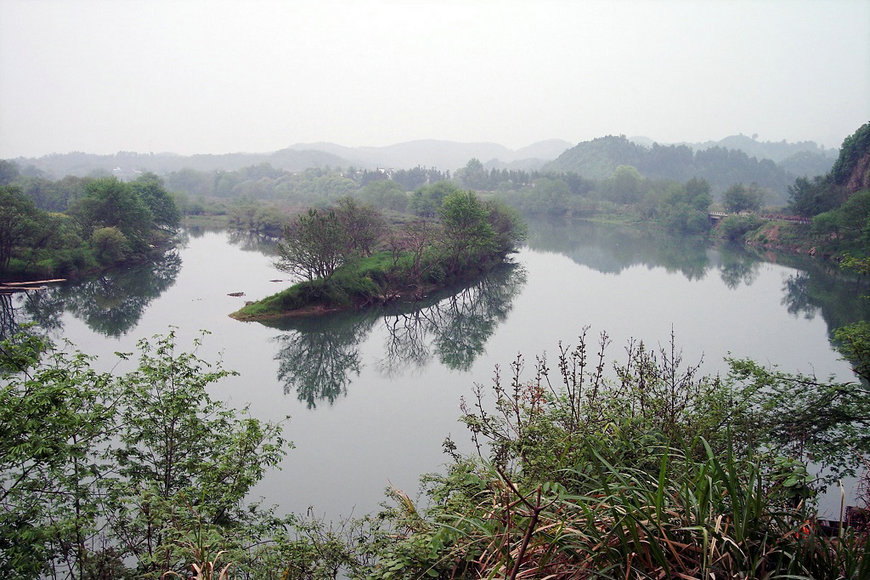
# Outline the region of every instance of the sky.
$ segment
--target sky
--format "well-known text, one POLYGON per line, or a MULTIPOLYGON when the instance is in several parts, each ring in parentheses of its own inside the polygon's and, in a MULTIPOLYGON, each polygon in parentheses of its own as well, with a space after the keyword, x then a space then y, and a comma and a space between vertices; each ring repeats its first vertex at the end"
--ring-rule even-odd
POLYGON ((498 143, 514 149, 547 139, 562 139, 574 143, 608 135, 645 136, 661 143, 707 141, 741 133, 766 141, 812 141, 833 148, 870 119, 870 0, 639 1, 497 0, 433 1, 321 0, 0 0, 0 159, 76 151, 109 155, 118 151, 194 153, 271 152, 297 143, 330 142, 348 146, 381 146, 421 139, 498 143))

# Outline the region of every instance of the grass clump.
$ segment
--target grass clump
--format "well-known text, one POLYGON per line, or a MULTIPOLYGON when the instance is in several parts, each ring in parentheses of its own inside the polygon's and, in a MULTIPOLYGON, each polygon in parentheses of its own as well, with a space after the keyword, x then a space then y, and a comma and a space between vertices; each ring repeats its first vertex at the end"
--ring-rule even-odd
POLYGON ((805 459, 777 440, 771 420, 788 421, 781 410, 767 406, 771 383, 759 373, 757 383, 698 375, 699 366, 685 366, 673 345, 654 351, 637 342, 628 344, 626 363, 614 364, 615 379, 605 373, 603 334, 597 355, 588 352, 584 334, 575 348, 560 347, 557 366, 551 370, 544 356, 537 359, 533 378, 524 380, 522 356, 512 362, 510 378, 504 381, 497 370, 490 390, 477 386, 472 402, 464 402, 462 420, 470 431, 477 453, 463 456, 449 439, 444 446, 453 459, 446 472, 424 477, 425 507, 419 509, 406 494, 391 490, 391 504, 381 516, 390 529, 382 531, 379 560, 369 577, 508 578, 825 578, 868 577, 870 564, 864 556, 870 540, 867 530, 853 527, 832 538, 816 520, 813 499, 821 481, 807 471, 805 459))

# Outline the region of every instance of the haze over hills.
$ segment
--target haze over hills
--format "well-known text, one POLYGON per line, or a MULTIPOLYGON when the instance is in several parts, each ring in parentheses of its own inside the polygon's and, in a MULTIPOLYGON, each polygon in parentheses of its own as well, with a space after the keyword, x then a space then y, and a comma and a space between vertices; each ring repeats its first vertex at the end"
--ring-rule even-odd
POLYGON ((813 142, 786 143, 764 142, 742 135, 734 135, 715 142, 673 145, 660 145, 645 137, 601 138, 572 145, 568 142, 554 139, 540 142, 514 150, 495 143, 463 143, 439 140, 419 140, 378 147, 348 147, 332 143, 300 143, 272 153, 236 153, 184 156, 171 153, 148 153, 120 152, 114 155, 96 155, 77 152, 14 160, 25 174, 38 175, 42 173, 56 180, 66 175, 114 174, 127 179, 147 170, 162 175, 187 168, 199 171, 233 171, 245 167, 267 163, 277 169, 293 172, 315 167, 374 169, 378 168, 409 169, 416 167, 436 168, 443 171, 452 171, 465 166, 471 158, 479 159, 487 169, 501 169, 573 171, 587 178, 598 179, 609 177, 617 165, 633 165, 647 176, 680 179, 694 172, 691 162, 684 163, 679 174, 671 175, 657 166, 656 155, 679 148, 688 158, 697 157, 702 151, 732 151, 730 158, 742 165, 765 168, 764 175, 775 175, 775 179, 756 179, 753 173, 739 176, 738 181, 771 181, 765 186, 783 189, 795 176, 824 174, 836 159, 837 150, 823 148, 813 142), (613 138, 627 146, 604 147, 605 142, 613 145, 613 138))
POLYGON ((325 152, 351 161, 354 166, 372 168, 381 167, 386 168, 407 169, 418 166, 435 168, 452 171, 466 165, 469 159, 475 158, 483 162, 508 164, 524 163, 534 170, 555 158, 571 146, 569 142, 555 139, 537 143, 515 150, 496 143, 462 143, 439 140, 418 140, 380 147, 347 147, 331 143, 294 144, 289 150, 299 151, 310 150, 325 152))

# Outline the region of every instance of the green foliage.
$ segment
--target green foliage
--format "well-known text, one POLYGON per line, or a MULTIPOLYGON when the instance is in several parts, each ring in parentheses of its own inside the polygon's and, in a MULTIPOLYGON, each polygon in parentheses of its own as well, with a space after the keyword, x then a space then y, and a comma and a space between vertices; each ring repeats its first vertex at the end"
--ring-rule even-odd
POLYGON ((616 167, 612 177, 606 185, 605 188, 611 191, 610 199, 618 203, 635 203, 639 201, 643 193, 644 179, 634 166, 620 165, 616 167))
POLYGON ((450 195, 460 191, 457 186, 447 181, 440 181, 432 184, 423 186, 418 189, 412 194, 408 207, 415 215, 429 218, 438 216, 442 202, 446 198, 450 195))
POLYGON ((826 244, 839 251, 850 250, 865 251, 870 243, 870 190, 855 192, 838 208, 816 215, 813 219, 811 230, 813 234, 822 238, 822 242, 833 240, 834 244, 826 244))
POLYGON ((477 191, 482 191, 487 189, 489 181, 487 172, 482 163, 477 158, 472 158, 467 163, 465 167, 460 169, 456 172, 455 177, 467 188, 477 191))
MULTIPOLYGON (((510 381, 504 385, 497 369, 491 390, 496 400, 486 401, 483 387, 475 388, 475 403, 462 405, 479 457, 462 457, 449 439, 444 448, 455 459, 445 474, 424 477, 427 507, 421 511, 402 492, 391 491, 392 506, 380 515, 389 524, 371 577, 555 577, 850 577, 867 570, 862 562, 868 543, 867 533, 853 529, 832 542, 815 524, 810 506, 815 483, 806 468, 806 458, 796 446, 802 431, 791 421, 806 403, 818 411, 829 392, 841 392, 841 385, 827 385, 765 369, 746 361, 731 361, 732 372, 726 380, 697 376, 698 366, 683 367, 673 343, 655 353, 640 343, 629 343, 626 363, 615 366, 616 380, 606 377, 604 351, 610 340, 602 333, 597 354, 588 354, 584 332, 575 348, 560 346, 556 372, 538 357, 532 380, 522 379, 523 358, 513 362, 510 381), (788 395, 800 397, 786 406, 788 395)), ((860 415, 835 419, 840 436, 870 433, 860 415)), ((813 446, 814 460, 832 466, 842 454, 838 449, 813 446)), ((856 391, 852 403, 869 397, 856 391)))
POLYGON ((275 206, 240 202, 231 206, 228 212, 228 222, 231 227, 257 235, 273 238, 279 238, 291 224, 290 220, 285 213, 275 206))
POLYGON ((350 198, 341 199, 337 207, 322 211, 311 209, 299 217, 280 244, 278 267, 302 277, 303 281, 287 290, 245 307, 234 315, 246 319, 281 315, 293 310, 314 309, 334 310, 380 303, 402 296, 421 297, 424 286, 440 286, 488 271, 503 260, 525 236, 524 225, 515 212, 497 202, 481 202, 473 192, 455 191, 445 197, 440 206, 441 221, 437 224, 425 219, 407 223, 388 232, 381 214, 369 206, 362 205, 350 198), (388 251, 373 251, 386 245, 388 251))
POLYGON ((125 258, 129 251, 129 244, 126 237, 117 227, 103 227, 94 230, 91 236, 91 244, 94 250, 95 256, 100 263, 107 264, 112 264, 120 262, 125 258))
POLYGON ((754 183, 748 186, 741 184, 736 184, 727 189, 723 195, 723 204, 726 210, 731 213, 752 212, 758 212, 761 208, 766 193, 754 183))
POLYGON ((91 369, 89 356, 52 349, 40 339, 28 334, 0 342, 0 421, 4 426, 0 433, 0 536, 0 569, 5 577, 27 578, 50 572, 54 560, 67 560, 79 568, 100 555, 92 553, 93 539, 104 523, 98 520, 103 498, 102 479, 111 472, 98 451, 113 431, 115 399, 110 390, 110 377, 91 369))
MULTIPOLYGON (((840 153, 837 160, 831 170, 830 175, 834 184, 841 186, 845 186, 855 170, 862 158, 866 157, 870 152, 870 122, 863 125, 851 135, 844 139, 840 149, 840 153)), ((865 168, 865 172, 869 170, 865 168)))
POLYGON ((89 239, 94 230, 104 227, 115 227, 124 234, 135 251, 143 251, 149 240, 148 234, 152 225, 153 215, 145 203, 130 186, 112 177, 98 179, 88 184, 85 196, 77 201, 70 211, 81 224, 84 236, 89 239))
POLYGON ((812 179, 801 177, 797 178, 793 185, 789 186, 789 209, 797 215, 805 217, 811 217, 836 208, 842 202, 841 198, 832 191, 829 177, 817 176, 812 179))
POLYGON ((408 207, 409 200, 407 195, 401 185, 395 181, 391 180, 377 180, 369 183, 364 186, 359 195, 360 200, 373 206, 385 210, 389 210, 399 212, 405 212, 408 207))
POLYGON ((207 395, 208 385, 230 374, 219 366, 213 367, 193 354, 176 352, 174 332, 151 341, 139 341, 139 367, 122 377, 93 371, 90 358, 80 353, 67 353, 26 334, 0 343, 0 412, 4 427, 0 434, 0 568, 4 577, 34 577, 40 574, 91 577, 101 570, 113 577, 123 573, 124 566, 133 564, 137 575, 158 576, 161 572, 189 570, 195 554, 188 548, 207 544, 206 535, 227 546, 254 529, 266 514, 242 503, 248 492, 283 456, 288 445, 280 438, 281 426, 260 421, 231 410, 207 395))
POLYGON ((347 249, 349 253, 360 256, 370 256, 381 241, 387 226, 380 212, 371 206, 359 203, 350 197, 345 197, 338 200, 335 210, 340 224, 346 237, 347 249))
POLYGON ((451 273, 456 272, 493 251, 495 247, 495 234, 488 220, 488 212, 472 191, 459 191, 450 194, 443 199, 440 209, 440 218, 444 234, 444 244, 448 257, 448 268, 451 273))
POLYGON ((279 258, 276 265, 279 269, 299 276, 308 281, 312 281, 319 278, 329 278, 350 256, 348 249, 348 233, 341 224, 335 210, 319 211, 312 208, 305 214, 299 215, 294 223, 286 229, 284 239, 278 246, 279 258))
POLYGON ((151 213, 154 227, 163 228, 171 231, 178 227, 180 220, 180 213, 174 198, 165 188, 162 180, 153 173, 144 173, 128 185, 142 201, 151 213))
MULTIPOLYGON (((736 385, 742 385, 751 390, 752 397, 750 401, 758 428, 759 443, 769 446, 784 455, 804 461, 811 460, 830 472, 826 475, 819 475, 833 481, 844 474, 851 474, 863 464, 861 458, 870 454, 870 393, 865 382, 825 382, 811 376, 789 373, 763 367, 754 361, 746 359, 729 359, 731 381, 736 385)), ((862 345, 863 335, 851 337, 858 340, 857 345, 862 345)), ((855 366, 860 373, 867 370, 862 366, 855 366)))
POLYGON ((0 187, 0 275, 41 276, 80 274, 99 267, 109 267, 131 259, 141 259, 150 254, 155 246, 165 240, 178 224, 179 215, 173 199, 153 174, 146 174, 133 183, 123 183, 114 178, 88 179, 69 178, 56 182, 38 179, 24 181, 25 191, 17 186, 0 187), (73 200, 69 214, 49 213, 42 208, 65 210, 69 200, 73 200))
POLYGON ((751 156, 742 151, 718 146, 700 149, 696 151, 685 145, 666 145, 654 144, 649 148, 633 142, 623 136, 607 136, 583 142, 564 152, 559 158, 544 166, 545 171, 575 172, 589 179, 606 180, 611 178, 619 166, 632 166, 647 178, 683 182, 693 177, 697 177, 710 183, 716 191, 723 191, 738 181, 753 182, 777 192, 784 192, 792 178, 785 170, 769 159, 751 156))
MULTIPOLYGON (((843 141, 838 158, 829 172, 823 176, 817 176, 811 180, 805 177, 800 177, 789 187, 790 209, 798 215, 811 217, 826 213, 834 212, 849 202, 856 192, 867 188, 870 184, 870 167, 864 162, 870 154, 870 123, 866 123, 843 141), (863 174, 855 172, 863 167, 863 174)), ((829 226, 830 219, 824 217, 823 222, 828 231, 833 231, 829 226)))
POLYGON ((18 166, 14 161, 8 160, 0 159, 0 186, 5 186, 13 183, 20 177, 20 173, 18 166))
POLYGON ((747 215, 730 215, 723 219, 717 227, 718 234, 728 241, 735 242, 739 242, 743 241, 747 233, 757 230, 764 223, 761 218, 753 214, 747 215))
POLYGON ((0 273, 8 267, 14 251, 17 247, 26 245, 34 239, 41 236, 43 227, 40 223, 41 214, 30 199, 24 195, 20 188, 16 186, 2 186, 0 190, 0 273))
POLYGON ((679 234, 702 234, 710 231, 711 226, 708 215, 709 207, 712 202, 709 185, 705 181, 694 178, 683 185, 673 184, 659 202, 657 214, 661 223, 671 232, 679 234))

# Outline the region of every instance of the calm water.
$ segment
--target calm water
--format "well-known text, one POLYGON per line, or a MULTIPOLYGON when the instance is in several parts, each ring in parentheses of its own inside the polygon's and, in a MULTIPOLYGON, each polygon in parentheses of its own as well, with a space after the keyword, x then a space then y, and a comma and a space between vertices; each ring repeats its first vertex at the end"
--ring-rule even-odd
MULTIPOLYGON (((381 310, 270 324, 236 322, 227 315, 248 301, 258 299, 288 286, 287 275, 273 268, 269 248, 219 232, 190 232, 178 252, 157 266, 137 269, 31 296, 16 295, 11 305, 18 320, 35 317, 55 337, 68 339, 85 352, 98 355, 102 368, 127 369, 112 353, 134 351, 136 340, 176 327, 180 346, 187 350, 200 330, 210 331, 198 353, 207 360, 220 360, 241 374, 215 386, 214 395, 267 420, 291 416, 285 433, 295 444, 279 472, 272 474, 256 491, 287 510, 335 517, 375 510, 389 484, 414 494, 420 473, 437 470, 446 460, 440 445, 448 434, 462 444, 466 433, 457 422, 460 401, 476 383, 489 383, 497 364, 505 368, 521 352, 532 362, 536 354, 555 353, 559 341, 572 344, 585 325, 593 336, 605 330, 613 340, 607 358, 621 359, 627 339, 634 337, 655 345, 667 343, 672 329, 688 363, 703 359, 703 368, 710 374, 724 370, 723 356, 746 356, 790 370, 848 380, 853 374, 829 344, 829 329, 870 316, 860 288, 831 276, 819 262, 781 264, 759 261, 740 253, 657 239, 629 231, 590 225, 533 224, 528 245, 515 258, 515 263, 470 286, 429 298, 419 309, 381 310)), ((11 324, 8 302, 2 312, 4 329, 11 324)))

